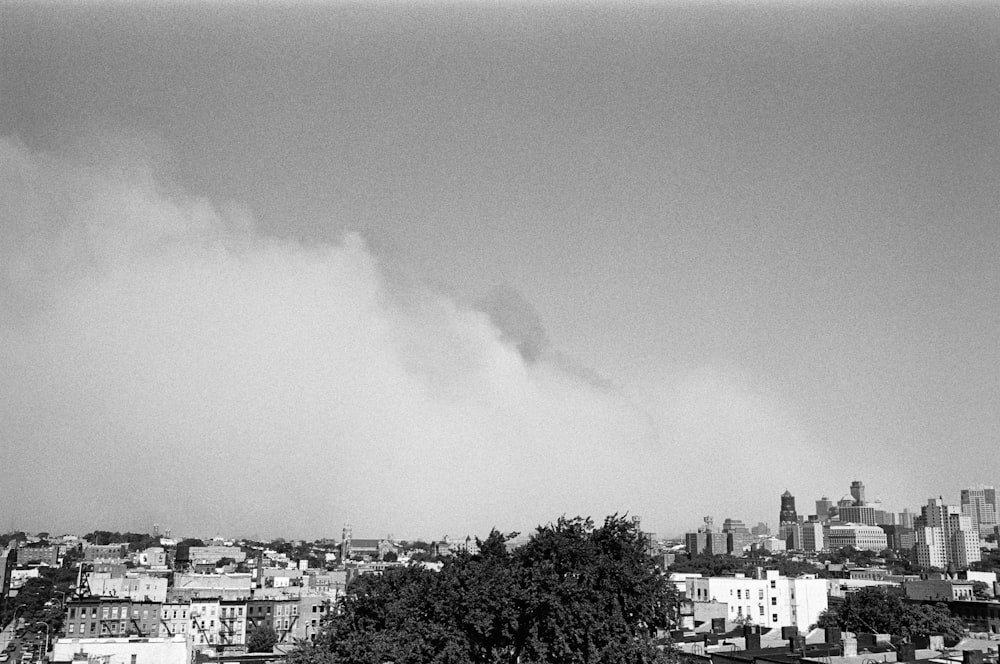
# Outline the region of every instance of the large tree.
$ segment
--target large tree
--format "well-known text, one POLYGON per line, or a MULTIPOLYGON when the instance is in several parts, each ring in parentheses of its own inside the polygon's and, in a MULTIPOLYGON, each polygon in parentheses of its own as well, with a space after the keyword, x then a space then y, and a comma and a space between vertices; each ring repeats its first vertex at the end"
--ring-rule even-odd
POLYGON ((909 637, 920 635, 942 634, 949 643, 959 640, 965 634, 964 626, 960 619, 952 616, 945 605, 912 604, 904 602, 899 593, 883 587, 874 586, 863 588, 847 596, 843 604, 836 610, 829 610, 821 614, 817 624, 821 627, 838 627, 843 630, 854 632, 886 633, 909 637))
POLYGON ((388 570, 381 576, 361 576, 349 589, 336 614, 329 619, 314 644, 302 644, 289 659, 294 664, 357 664, 408 663, 491 664, 503 662, 573 664, 650 662, 665 658, 656 641, 657 632, 672 627, 676 603, 673 589, 646 554, 643 536, 631 520, 615 515, 598 528, 587 518, 563 519, 537 529, 526 545, 509 552, 506 536, 494 531, 481 545, 478 555, 457 555, 436 572, 417 565, 388 570))

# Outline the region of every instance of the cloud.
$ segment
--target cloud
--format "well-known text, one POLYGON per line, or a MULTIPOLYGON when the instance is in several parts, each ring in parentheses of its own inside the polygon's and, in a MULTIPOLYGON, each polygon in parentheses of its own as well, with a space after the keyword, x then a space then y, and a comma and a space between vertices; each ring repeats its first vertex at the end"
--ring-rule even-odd
POLYGON ((286 241, 259 233, 246 210, 179 193, 157 170, 156 155, 126 142, 111 150, 57 155, 35 151, 13 139, 0 140, 0 223, 6 240, 0 250, 0 438, 8 449, 6 467, 23 511, 16 515, 53 529, 146 527, 154 520, 177 531, 304 535, 336 534, 344 521, 354 521, 356 534, 458 535, 499 526, 523 528, 565 513, 603 515, 638 503, 641 482, 622 481, 642 475, 651 432, 648 418, 619 394, 545 358, 546 337, 535 312, 509 293, 493 298, 489 315, 417 284, 389 285, 378 259, 358 236, 346 235, 339 244, 286 241))

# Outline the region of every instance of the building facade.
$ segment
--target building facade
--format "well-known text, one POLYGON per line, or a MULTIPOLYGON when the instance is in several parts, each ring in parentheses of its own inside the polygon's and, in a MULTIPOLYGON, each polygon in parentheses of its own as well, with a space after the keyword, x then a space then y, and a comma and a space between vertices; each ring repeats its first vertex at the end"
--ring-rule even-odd
POLYGON ((767 627, 795 626, 802 633, 818 620, 819 614, 828 608, 826 584, 825 580, 814 578, 789 578, 780 576, 776 570, 767 570, 763 578, 757 579, 742 576, 689 578, 685 581, 687 599, 694 602, 723 602, 727 604, 727 622, 748 622, 767 627))
POLYGON ((859 550, 865 550, 880 552, 887 548, 887 537, 885 531, 878 526, 856 523, 831 523, 825 533, 827 547, 831 550, 837 550, 849 546, 859 550))
POLYGON ((996 498, 996 491, 993 486, 979 485, 971 488, 961 490, 960 497, 960 505, 962 513, 970 517, 972 527, 984 537, 993 533, 995 528, 998 524, 998 516, 996 498))
POLYGON ((981 559, 979 531, 973 529, 971 519, 968 515, 962 514, 961 508, 944 504, 942 500, 932 498, 923 506, 915 528, 916 542, 914 549, 918 563, 922 566, 944 569, 950 565, 963 569, 981 559))

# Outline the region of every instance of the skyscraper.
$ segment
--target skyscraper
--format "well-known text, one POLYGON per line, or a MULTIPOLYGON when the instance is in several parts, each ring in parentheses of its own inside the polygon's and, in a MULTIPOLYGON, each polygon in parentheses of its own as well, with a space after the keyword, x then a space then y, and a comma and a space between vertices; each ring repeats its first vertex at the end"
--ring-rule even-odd
POLYGON ((866 505, 865 492, 864 484, 860 481, 856 480, 852 482, 850 492, 854 500, 854 506, 862 506, 866 505))
POLYGON ((830 516, 830 511, 834 504, 827 496, 823 496, 821 499, 816 501, 816 515, 819 521, 823 522, 829 520, 830 516))
POLYGON ((969 516, 971 520, 973 529, 983 536, 993 533, 994 529, 998 524, 998 517, 996 499, 996 489, 992 486, 978 485, 961 491, 961 508, 962 514, 969 516))
POLYGON ((929 499, 927 504, 921 508, 921 516, 916 521, 916 542, 915 551, 919 565, 927 567, 945 568, 949 563, 961 569, 967 568, 969 564, 980 560, 979 533, 972 528, 971 518, 961 512, 960 507, 945 505, 941 499, 929 499))
POLYGON ((798 524, 798 517, 796 512, 794 496, 787 490, 781 496, 781 505, 779 517, 779 525, 798 524))

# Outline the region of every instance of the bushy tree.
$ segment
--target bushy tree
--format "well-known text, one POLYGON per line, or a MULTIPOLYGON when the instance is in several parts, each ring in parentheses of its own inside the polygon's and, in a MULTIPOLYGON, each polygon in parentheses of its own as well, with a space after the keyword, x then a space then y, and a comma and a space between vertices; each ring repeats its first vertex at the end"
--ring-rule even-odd
POLYGON ((843 630, 854 632, 886 633, 908 637, 933 634, 942 634, 948 642, 956 642, 966 633, 962 621, 950 613, 944 604, 929 605, 905 603, 899 593, 882 587, 866 587, 848 595, 839 609, 825 611, 816 623, 820 627, 838 627, 843 630))
POLYGON ((351 585, 336 614, 329 618, 314 644, 303 644, 289 657, 292 664, 381 664, 389 660, 398 664, 494 664, 502 662, 569 664, 651 662, 664 658, 656 643, 657 632, 673 625, 676 602, 673 587, 657 572, 635 523, 616 514, 597 527, 588 519, 559 519, 555 524, 539 527, 525 546, 510 552, 506 544, 512 536, 493 531, 480 545, 478 555, 460 554, 447 561, 438 573, 416 565, 388 570, 381 576, 361 576, 351 585))
POLYGON ((268 653, 272 652, 278 641, 278 635, 274 629, 268 625, 258 625, 251 630, 247 637, 247 647, 249 652, 263 652, 268 653))

